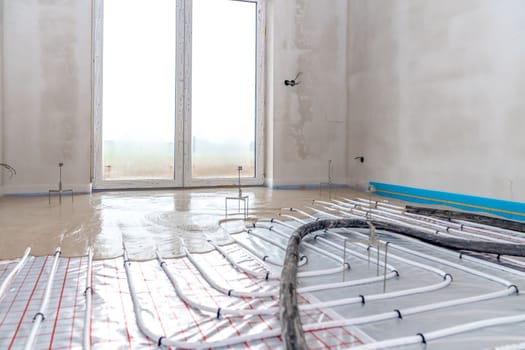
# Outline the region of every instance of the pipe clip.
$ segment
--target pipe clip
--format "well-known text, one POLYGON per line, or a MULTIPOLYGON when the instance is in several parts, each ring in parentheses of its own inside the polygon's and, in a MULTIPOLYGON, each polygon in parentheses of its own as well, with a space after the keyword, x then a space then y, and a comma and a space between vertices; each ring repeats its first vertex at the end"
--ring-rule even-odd
POLYGON ((34 322, 38 316, 41 316, 43 322, 44 319, 45 321, 45 317, 43 313, 42 312, 38 312, 34 315, 33 320, 34 322))
POLYGON ((416 335, 420 336, 423 344, 427 344, 427 342, 425 336, 421 333, 417 333, 416 335))
POLYGON ((516 285, 512 284, 513 285, 509 285, 508 288, 511 289, 509 288, 514 288, 516 292, 516 294, 519 294, 520 293, 518 287, 516 285))
POLYGON ((91 294, 93 294, 93 288, 89 286, 87 286, 84 291, 83 294, 85 296, 89 295, 88 294, 88 290, 90 293, 91 294))
POLYGON ((445 281, 448 276, 452 282, 453 281, 453 277, 450 273, 446 273, 443 277, 443 281, 444 279, 445 281))
POLYGON ((157 345, 159 346, 157 347, 161 347, 162 345, 162 340, 166 338, 164 336, 160 336, 162 337, 159 337, 157 345))
POLYGON ((395 310, 392 310, 398 314, 398 319, 403 319, 403 317, 399 309, 394 309, 395 310))
POLYGON ((365 298, 364 295, 361 295, 360 293, 359 297, 361 298, 361 302, 364 306, 365 302, 365 298))
POLYGON ((216 318, 219 319, 220 319, 220 314, 221 310, 220 306, 217 310, 217 313, 216 318))

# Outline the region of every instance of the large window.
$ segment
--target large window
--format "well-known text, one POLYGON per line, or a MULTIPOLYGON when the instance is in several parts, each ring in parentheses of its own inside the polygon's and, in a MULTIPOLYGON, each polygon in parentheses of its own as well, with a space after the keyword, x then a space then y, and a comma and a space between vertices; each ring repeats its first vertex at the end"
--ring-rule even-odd
POLYGON ((263 182, 262 155, 262 59, 263 1, 207 0, 97 0, 95 4, 95 64, 94 69, 95 95, 95 155, 94 159, 95 187, 102 188, 222 185, 233 184, 239 166, 243 167, 244 183, 259 184, 263 182))

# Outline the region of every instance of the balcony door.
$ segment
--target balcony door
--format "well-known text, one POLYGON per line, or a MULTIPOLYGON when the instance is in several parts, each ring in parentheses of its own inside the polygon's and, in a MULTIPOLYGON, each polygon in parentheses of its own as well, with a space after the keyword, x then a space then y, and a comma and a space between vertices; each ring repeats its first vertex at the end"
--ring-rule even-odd
POLYGON ((244 184, 263 184, 262 66, 263 48, 262 41, 263 1, 209 0, 96 0, 94 8, 94 188, 139 188, 228 185, 235 184, 239 165, 244 184))

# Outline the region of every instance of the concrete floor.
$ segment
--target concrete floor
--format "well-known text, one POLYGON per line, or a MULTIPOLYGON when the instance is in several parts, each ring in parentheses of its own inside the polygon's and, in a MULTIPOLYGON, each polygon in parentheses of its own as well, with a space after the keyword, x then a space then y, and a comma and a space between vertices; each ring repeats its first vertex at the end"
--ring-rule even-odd
MULTIPOLYGON (((217 189, 194 189, 172 190, 103 192, 86 195, 76 195, 73 202, 68 195, 63 198, 61 205, 54 196, 49 205, 47 196, 27 197, 0 196, 0 259, 9 259, 20 257, 28 245, 32 247, 31 255, 52 255, 56 247, 60 246, 64 256, 84 256, 89 246, 93 248, 97 259, 116 257, 122 255, 122 247, 124 243, 132 259, 141 260, 154 258, 154 249, 159 248, 165 258, 180 255, 180 241, 178 237, 183 237, 192 251, 205 251, 212 248, 205 243, 206 236, 218 241, 229 239, 219 225, 225 217, 225 197, 238 194, 236 189, 221 188, 217 189)), ((281 208, 293 206, 303 208, 311 205, 313 199, 328 198, 327 189, 321 192, 317 189, 291 190, 277 190, 255 187, 244 189, 244 194, 249 195, 250 216, 261 218, 277 216, 281 208)), ((367 196, 367 194, 346 188, 337 189, 337 196, 367 196)), ((241 220, 224 222, 231 232, 232 225, 242 225, 241 220)), ((236 211, 236 202, 229 201, 229 210, 236 211)), ((228 218, 241 218, 240 214, 228 218)))

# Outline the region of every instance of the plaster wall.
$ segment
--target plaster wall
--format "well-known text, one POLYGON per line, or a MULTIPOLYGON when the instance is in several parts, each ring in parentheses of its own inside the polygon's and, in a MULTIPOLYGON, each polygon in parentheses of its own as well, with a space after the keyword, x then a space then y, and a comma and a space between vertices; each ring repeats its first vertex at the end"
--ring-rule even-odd
POLYGON ((267 12, 268 19, 267 26, 267 73, 267 146, 269 150, 266 167, 268 184, 276 186, 307 184, 317 184, 328 181, 328 161, 333 160, 333 182, 346 183, 346 151, 347 115, 346 96, 346 63, 347 0, 318 1, 314 0, 297 0, 285 1, 269 0, 267 12), (283 85, 285 80, 294 79, 298 72, 302 73, 299 77, 300 84, 293 87, 283 85))
POLYGON ((63 181, 76 191, 90 191, 91 81, 91 0, 6 0, 4 6, 4 58, 4 124, 2 131, 4 140, 3 159, 17 170, 17 175, 11 179, 5 179, 5 193, 44 192, 58 186, 58 162, 64 162, 63 181))
POLYGON ((422 188, 519 201, 525 201, 525 163, 521 161, 525 152, 525 101, 523 94, 525 85, 525 2, 518 0, 497 1, 485 0, 404 1, 380 0, 350 0, 348 10, 348 148, 349 160, 355 155, 365 155, 364 164, 350 160, 348 164, 349 183, 364 188, 369 180, 422 188))
MULTIPOLYGON (((3 144, 4 124, 3 101, 3 38, 4 34, 3 15, 4 1, 0 0, 0 163, 4 163, 3 148, 3 144)), ((3 186, 4 182, 4 177, 3 170, 0 170, 0 196, 4 194, 4 190, 3 186)))

